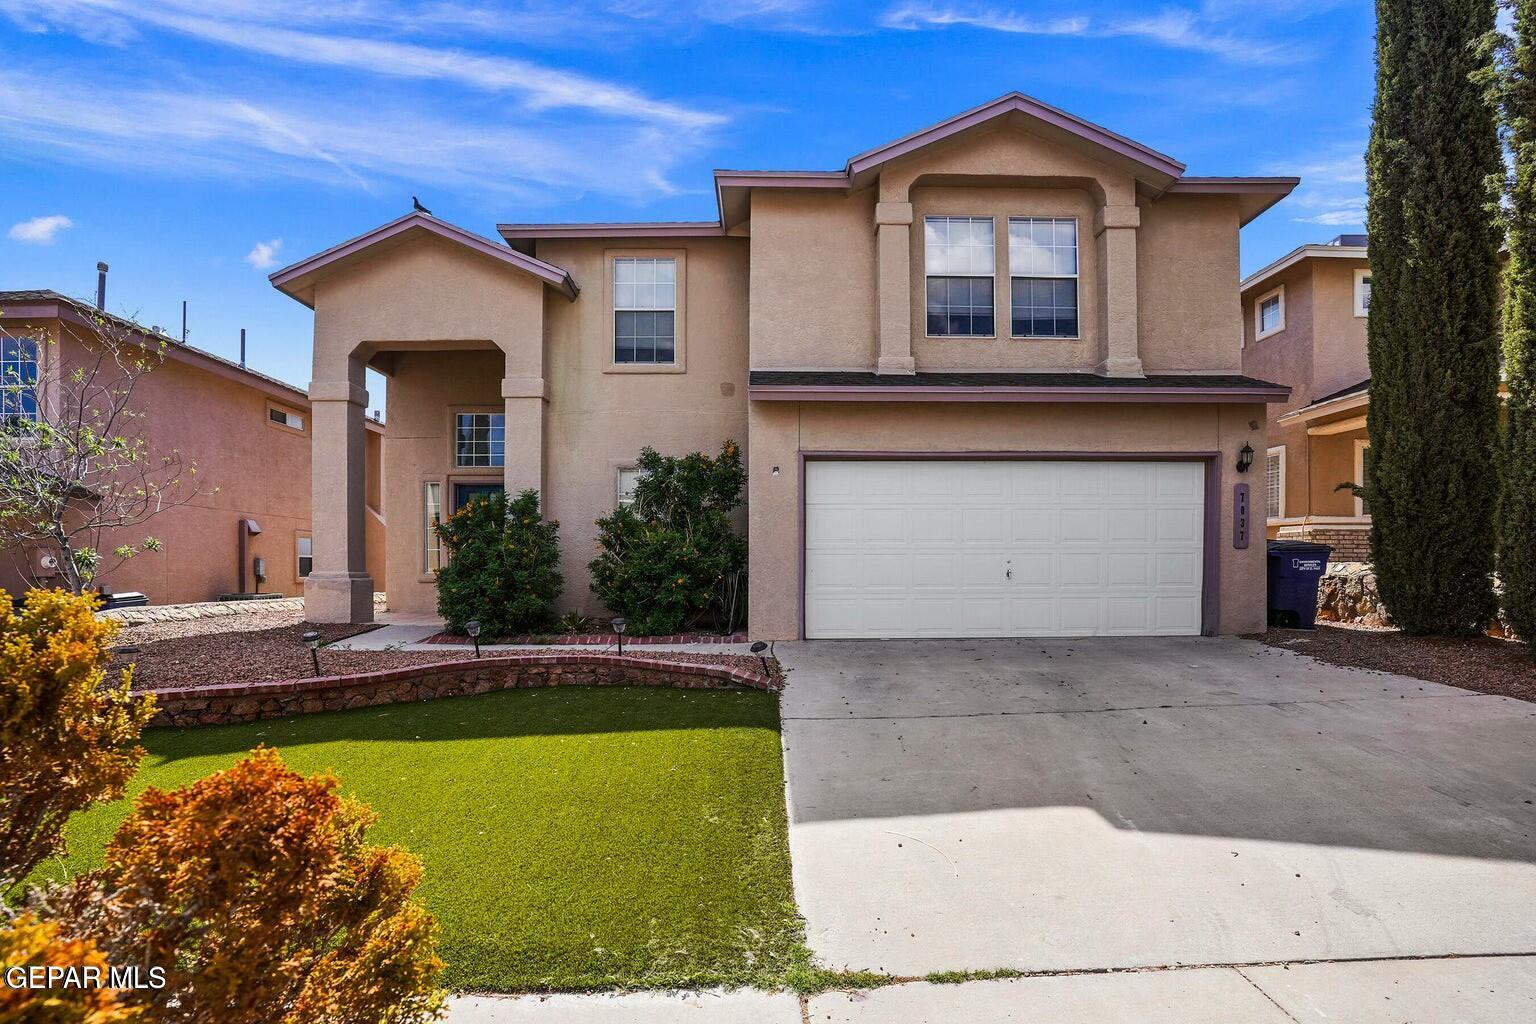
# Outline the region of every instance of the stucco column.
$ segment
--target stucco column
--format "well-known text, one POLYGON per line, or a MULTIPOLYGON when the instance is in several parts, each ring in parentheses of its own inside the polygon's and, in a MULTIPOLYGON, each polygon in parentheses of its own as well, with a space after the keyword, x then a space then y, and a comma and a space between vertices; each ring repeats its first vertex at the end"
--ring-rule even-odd
POLYGON ((883 374, 911 374, 916 371, 912 353, 911 294, 911 253, 910 228, 913 221, 913 208, 911 202, 878 202, 876 206, 878 285, 878 357, 876 371, 883 374))
POLYGON ((1096 212, 1094 228, 1100 254, 1102 287, 1100 291, 1103 322, 1104 353, 1095 371, 1101 375, 1117 377, 1140 377, 1144 374, 1139 354, 1137 276, 1137 230, 1140 224, 1140 209, 1133 205, 1104 205, 1096 212))
POLYGON ((504 485, 509 497, 531 488, 540 492, 541 508, 547 500, 544 482, 544 460, 545 410, 548 395, 546 382, 542 378, 509 376, 502 379, 501 389, 504 402, 505 432, 504 485))
POLYGON ((314 380, 309 387, 312 423, 312 524, 314 569, 304 582, 305 614, 309 622, 365 623, 373 621, 374 582, 366 569, 365 530, 365 412, 368 392, 362 387, 363 363, 354 356, 328 380, 314 380))

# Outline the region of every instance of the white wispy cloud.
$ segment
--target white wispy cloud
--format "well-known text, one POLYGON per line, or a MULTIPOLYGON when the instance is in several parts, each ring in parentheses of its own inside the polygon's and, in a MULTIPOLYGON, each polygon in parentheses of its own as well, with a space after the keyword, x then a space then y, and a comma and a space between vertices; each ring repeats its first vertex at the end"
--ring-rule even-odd
POLYGON ((1124 17, 1102 17, 1091 14, 1039 18, 1007 8, 915 2, 891 7, 879 20, 884 27, 909 31, 958 25, 1006 33, 1051 36, 1076 36, 1086 38, 1137 38, 1170 48, 1207 53, 1225 60, 1270 64, 1289 63, 1306 58, 1305 49, 1289 42, 1267 42, 1252 33, 1220 28, 1221 17, 1209 9, 1167 8, 1155 14, 1124 17))
MULTIPOLYGON (((394 78, 448 81, 484 92, 519 94, 531 110, 578 109, 609 116, 690 129, 706 128, 725 123, 724 115, 654 98, 622 85, 512 57, 483 54, 457 48, 373 38, 353 32, 301 31, 271 21, 270 12, 242 3, 218 3, 219 16, 204 16, 209 4, 177 2, 150 4, 125 0, 0 0, 0 8, 22 24, 44 22, 56 31, 72 31, 95 14, 131 28, 145 26, 286 61, 362 72, 394 78)), ((352 21, 346 27, 363 27, 352 21)))
POLYGON ((0 67, 0 139, 82 162, 168 173, 256 178, 288 175, 377 191, 381 180, 468 188, 532 202, 593 191, 630 198, 675 192, 670 171, 705 148, 729 118, 717 110, 654 96, 625 84, 500 53, 472 52, 460 44, 467 33, 443 30, 483 21, 500 33, 534 17, 553 31, 556 19, 574 17, 568 9, 538 0, 518 7, 450 1, 407 6, 390 0, 355 0, 333 4, 280 0, 0 0, 0 15, 27 31, 69 33, 103 45, 78 75, 65 79, 15 58, 0 67), (189 61, 196 47, 246 54, 239 73, 204 82, 189 61), (133 75, 115 47, 127 42, 158 61, 167 73, 133 75), (323 73, 294 75, 305 65, 323 73))
POLYGON ((0 134, 22 150, 46 151, 80 163, 170 175, 198 175, 245 179, 285 177, 378 190, 383 179, 396 184, 432 184, 531 203, 594 191, 638 200, 674 190, 669 178, 675 165, 696 155, 703 137, 647 125, 615 125, 487 119, 474 121, 429 108, 394 109, 383 119, 369 98, 301 93, 258 101, 194 82, 181 89, 141 88, 136 80, 103 75, 89 81, 59 79, 42 70, 29 74, 15 67, 0 67, 0 134))
POLYGON ((51 244, 61 231, 73 226, 73 221, 67 216, 60 214, 38 216, 15 224, 8 230, 8 237, 14 240, 32 244, 51 244))
POLYGON ((1366 215, 1364 141, 1340 143, 1319 157, 1296 163, 1275 162, 1266 168, 1266 173, 1299 175, 1303 182, 1287 201, 1287 206, 1296 212, 1292 221, 1330 227, 1364 226, 1366 215))
POLYGON ((282 238, 266 241, 257 241, 245 258, 247 263, 255 269, 260 270, 266 270, 276 265, 278 261, 278 254, 282 246, 282 238))

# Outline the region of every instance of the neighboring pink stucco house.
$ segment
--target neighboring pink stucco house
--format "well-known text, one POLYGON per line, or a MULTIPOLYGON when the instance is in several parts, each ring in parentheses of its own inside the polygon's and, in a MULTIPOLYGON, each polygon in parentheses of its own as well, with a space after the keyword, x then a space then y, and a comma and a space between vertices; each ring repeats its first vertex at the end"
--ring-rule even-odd
POLYGON ((1313 540, 1333 546, 1335 561, 1368 560, 1370 518, 1363 502, 1339 484, 1362 482, 1370 376, 1365 342, 1371 283, 1365 235, 1341 235, 1329 242, 1302 246, 1243 280, 1243 372, 1289 385, 1292 397, 1278 408, 1263 461, 1269 537, 1313 540))
POLYGON ((363 481, 364 367, 387 376, 389 420, 384 447, 390 608, 427 614, 435 607, 430 519, 484 487, 538 488, 561 530, 567 606, 598 612, 586 580, 597 518, 620 501, 643 444, 673 455, 743 441, 749 465, 750 631, 758 638, 1240 633, 1264 628, 1263 474, 1237 471, 1241 450, 1266 448, 1266 403, 1286 401, 1288 389, 1243 375, 1239 299, 1238 229, 1291 191, 1296 178, 1188 178, 1181 162, 1017 92, 851 159, 838 171, 716 171, 717 220, 697 223, 500 225, 504 245, 416 212, 273 274, 273 285, 314 309, 315 571, 305 583, 312 618, 358 622, 372 617, 363 481))
MULTIPOLYGON (((299 388, 168 337, 145 332, 150 345, 165 344, 166 359, 138 382, 130 409, 138 415, 126 429, 145 438, 150 453, 158 456, 174 450, 197 466, 197 493, 134 529, 106 533, 98 546, 105 554, 121 543, 137 544, 150 534, 164 541, 164 551, 141 553, 101 580, 113 592, 140 591, 155 604, 207 601, 240 590, 239 523, 254 519, 262 533, 247 539, 245 591, 255 590, 251 559, 262 557, 267 575, 262 592, 299 595, 304 574, 316 560, 310 502, 312 415, 308 395, 299 388)), ((60 361, 67 368, 88 363, 86 349, 96 337, 92 311, 51 290, 0 291, 0 373, 9 381, 35 379, 37 361, 60 361)), ((382 424, 368 421, 362 433, 368 484, 363 496, 364 528, 379 549, 384 548, 384 522, 379 514, 382 424)), ((56 575, 35 550, 7 550, 0 559, 0 588, 17 595, 32 585, 49 585, 56 575)), ((368 563, 376 584, 382 589, 386 570, 381 556, 368 563)), ((127 330, 135 325, 111 317, 127 330)))

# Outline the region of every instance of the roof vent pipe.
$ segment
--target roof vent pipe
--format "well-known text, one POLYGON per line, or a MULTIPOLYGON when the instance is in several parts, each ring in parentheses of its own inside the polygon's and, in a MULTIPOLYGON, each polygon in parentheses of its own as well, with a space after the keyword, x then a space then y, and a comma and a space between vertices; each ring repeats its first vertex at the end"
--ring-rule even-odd
POLYGON ((98 277, 96 299, 96 308, 100 311, 104 311, 105 306, 106 286, 106 276, 109 268, 106 262, 97 262, 98 277))
POLYGON ((246 367, 246 329, 240 328, 240 334, 239 357, 239 364, 242 369, 246 367))

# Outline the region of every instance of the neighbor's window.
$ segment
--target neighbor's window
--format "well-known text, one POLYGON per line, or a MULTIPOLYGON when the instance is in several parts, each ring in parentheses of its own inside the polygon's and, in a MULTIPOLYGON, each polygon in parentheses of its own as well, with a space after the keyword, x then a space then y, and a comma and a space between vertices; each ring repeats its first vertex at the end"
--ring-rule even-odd
POLYGON ((439 538, 435 528, 441 522, 441 482, 425 482, 423 488, 424 557, 423 570, 425 575, 435 573, 440 566, 441 552, 439 538))
POLYGON ((270 406, 268 412, 270 421, 277 424, 299 431, 304 430, 304 417, 299 413, 277 406, 270 406))
POLYGON ((1282 287, 1261 296, 1255 306, 1255 338, 1262 338, 1284 329, 1284 292, 1282 287))
POLYGON ((677 263, 675 258, 641 258, 623 257, 614 259, 614 362, 618 364, 670 364, 675 362, 676 282, 677 263))
POLYGON ((995 333, 994 296, 995 252, 994 221, 987 217, 927 217, 924 221, 924 254, 926 281, 926 334, 938 337, 989 337, 995 333))
POLYGON ((504 413, 458 413, 456 417, 455 442, 455 466, 460 467, 500 467, 504 465, 504 413))
POLYGON ((307 577, 313 570, 313 543, 311 537, 300 536, 297 541, 297 574, 299 578, 307 577))
POLYGON ((38 368, 36 342, 31 339, 0 335, 0 422, 9 425, 22 420, 36 422, 38 418, 36 391, 38 368))
POLYGON ((635 467, 622 467, 617 470, 616 495, 618 507, 630 506, 634 499, 636 486, 640 478, 641 470, 635 467))
POLYGON ((1278 446, 1267 449, 1265 472, 1266 504, 1267 518, 1282 518, 1285 514, 1284 506, 1285 488, 1285 446, 1278 446))
POLYGON ((1354 277, 1354 315, 1358 317, 1367 317, 1369 313, 1371 294, 1371 270, 1356 270, 1354 277))
MULTIPOLYGON (((1370 442, 1366 439, 1357 439, 1354 443, 1354 475, 1353 482, 1358 486, 1363 486, 1366 482, 1365 463, 1370 442)), ((1357 495, 1354 498, 1354 508, 1356 517, 1363 517, 1369 515, 1369 506, 1364 499, 1357 495)))
POLYGON ((1057 338, 1076 338, 1079 332, 1078 307, 1078 253, 1076 220, 1068 218, 1009 218, 1009 260, 1011 284, 1011 334, 1016 337, 1057 338))

